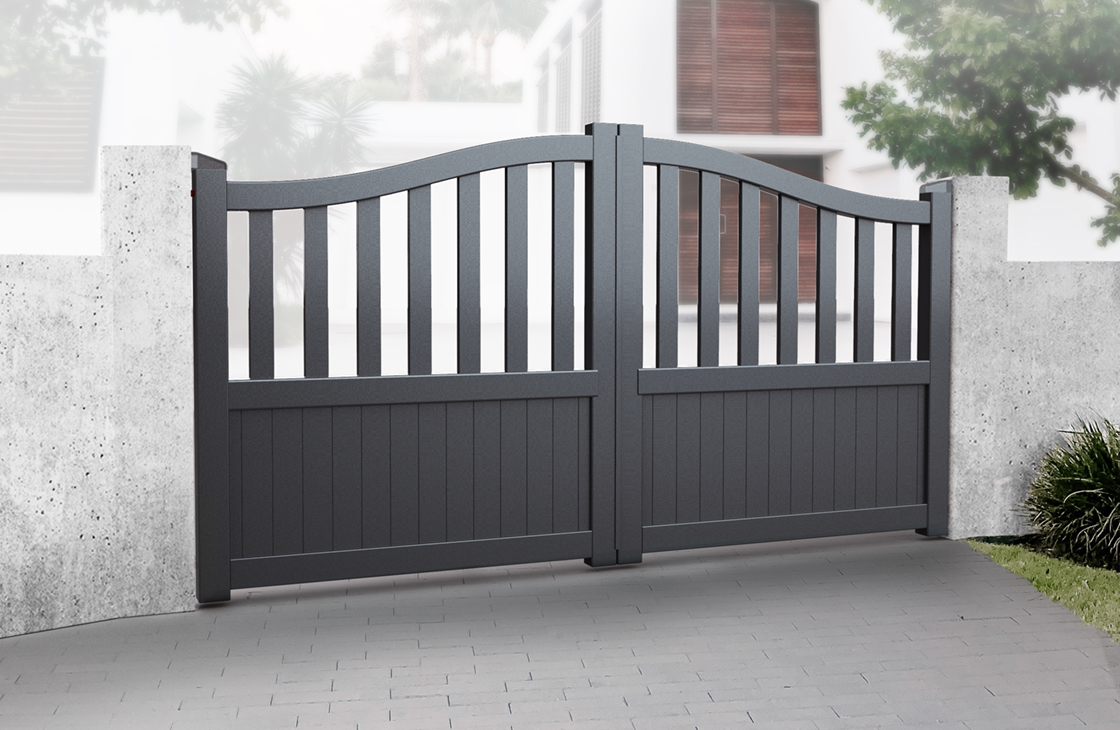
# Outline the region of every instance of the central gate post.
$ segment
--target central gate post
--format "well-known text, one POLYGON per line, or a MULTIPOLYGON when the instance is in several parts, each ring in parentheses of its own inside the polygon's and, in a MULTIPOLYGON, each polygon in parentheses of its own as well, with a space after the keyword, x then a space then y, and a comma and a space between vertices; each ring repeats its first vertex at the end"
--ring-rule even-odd
POLYGON ((616 301, 615 314, 615 482, 617 563, 641 563, 642 551, 642 401, 638 391, 637 376, 643 360, 643 176, 643 129, 641 125, 619 125, 616 151, 615 276, 616 301))

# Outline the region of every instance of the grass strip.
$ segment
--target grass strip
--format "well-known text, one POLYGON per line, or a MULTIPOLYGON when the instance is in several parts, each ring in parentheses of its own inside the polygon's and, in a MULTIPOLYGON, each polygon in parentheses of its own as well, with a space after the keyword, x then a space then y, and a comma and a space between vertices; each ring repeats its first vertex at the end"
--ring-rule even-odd
POLYGON ((1116 641, 1120 643, 1120 573, 1104 569, 1087 567, 1036 552, 1023 545, 967 540, 972 548, 989 556, 1000 565, 1030 581, 1035 588, 1052 600, 1063 604, 1085 622, 1106 632, 1116 641))

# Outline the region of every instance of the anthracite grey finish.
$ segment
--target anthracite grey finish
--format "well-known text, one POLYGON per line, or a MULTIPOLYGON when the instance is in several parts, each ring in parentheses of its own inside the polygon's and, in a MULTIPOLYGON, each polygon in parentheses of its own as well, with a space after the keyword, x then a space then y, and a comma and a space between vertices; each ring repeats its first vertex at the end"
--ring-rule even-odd
POLYGON ((581 136, 550 136, 494 143, 376 171, 319 180, 228 184, 223 163, 197 155, 195 193, 197 498, 199 601, 226 601, 232 588, 574 558, 595 566, 639 562, 643 552, 907 528, 938 536, 947 530, 948 418, 949 195, 946 183, 925 187, 920 201, 896 201, 839 190, 732 153, 681 142, 644 138, 641 126, 595 123, 581 136), (274 365, 272 212, 290 208, 304 209, 305 378, 276 379, 274 365), (329 377, 327 206, 357 202, 357 377, 329 377), (480 172, 501 169, 505 175, 504 373, 481 373, 480 172), (457 182, 457 373, 432 375, 432 215, 431 185, 447 179, 457 182), (382 376, 381 196, 402 192, 408 194, 408 375, 382 376), (528 372, 529 246, 529 164, 552 166, 551 275, 551 371, 528 372), (229 381, 225 215, 228 210, 250 211, 249 380, 229 381), (679 367, 680 170, 699 172, 697 367, 679 367), (760 194, 778 196, 777 365, 760 365, 760 194), (728 179, 738 185, 737 306, 733 366, 720 366, 721 218, 721 192, 728 179), (855 363, 836 363, 837 215, 856 219, 855 363), (815 363, 798 363, 799 219, 801 205, 817 207, 815 363), (654 368, 643 368, 643 169, 648 164, 658 171, 654 368), (874 223, 893 223, 891 362, 874 362, 874 223), (584 163, 584 269, 575 270, 576 164, 584 163), (912 228, 918 225, 917 353, 911 361, 912 228), (584 362, 575 361, 575 289, 584 290, 584 362))

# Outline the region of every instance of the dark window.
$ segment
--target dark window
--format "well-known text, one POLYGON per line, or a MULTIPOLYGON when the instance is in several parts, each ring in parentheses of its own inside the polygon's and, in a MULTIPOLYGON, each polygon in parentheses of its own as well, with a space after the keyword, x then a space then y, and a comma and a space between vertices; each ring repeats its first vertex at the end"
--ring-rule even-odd
POLYGON ((678 36, 678 132, 686 133, 819 135, 821 131, 820 112, 817 5, 799 0, 678 0, 677 32, 678 36))

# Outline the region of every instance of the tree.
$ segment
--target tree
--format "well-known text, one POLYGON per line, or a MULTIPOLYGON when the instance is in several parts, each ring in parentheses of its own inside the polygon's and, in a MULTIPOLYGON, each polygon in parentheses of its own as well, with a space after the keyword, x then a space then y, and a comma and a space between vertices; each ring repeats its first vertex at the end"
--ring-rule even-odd
POLYGON ((1120 238, 1120 174, 1111 174, 1111 191, 1073 161, 1068 137, 1076 122, 1058 111, 1059 98, 1074 92, 1096 92, 1103 99, 1115 100, 1120 77, 1120 2, 1108 0, 869 0, 890 18, 896 31, 907 36, 906 53, 882 53, 886 81, 847 89, 843 107, 874 149, 887 151, 896 168, 902 161, 920 171, 920 178, 985 174, 1009 177, 1011 192, 1019 199, 1035 196, 1043 177, 1060 187, 1070 183, 1105 200, 1106 214, 1091 224, 1102 230, 1100 246, 1120 238), (901 83, 904 94, 890 82, 901 83))
POLYGON ((54 86, 80 70, 71 60, 100 54, 103 39, 106 35, 105 24, 109 11, 132 10, 142 13, 176 12, 187 24, 204 24, 217 29, 226 24, 247 20, 255 32, 270 14, 285 15, 283 0, 3 0, 0 4, 0 105, 21 94, 34 93, 54 86))

